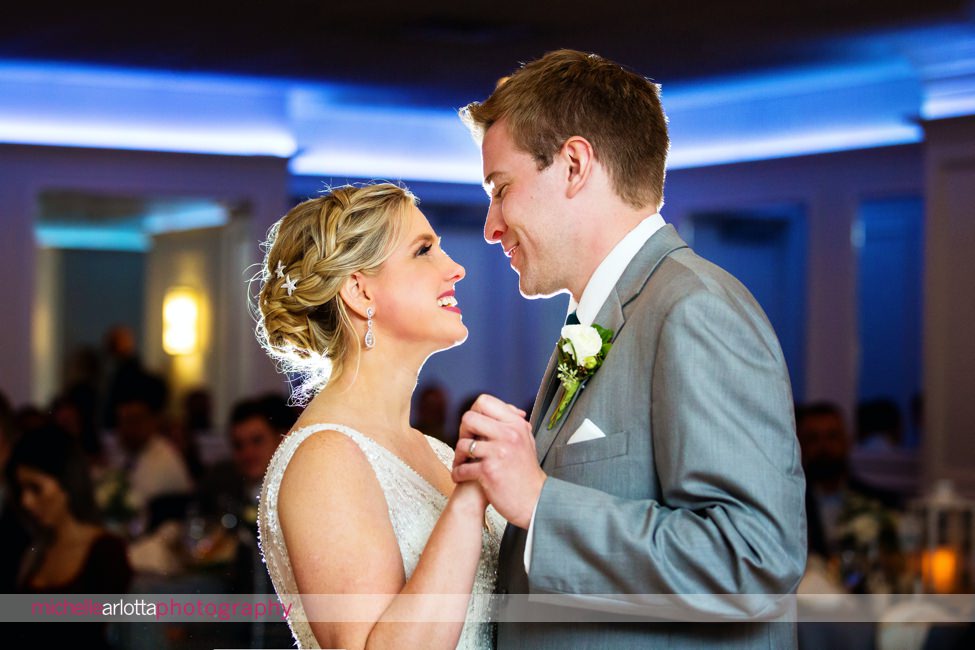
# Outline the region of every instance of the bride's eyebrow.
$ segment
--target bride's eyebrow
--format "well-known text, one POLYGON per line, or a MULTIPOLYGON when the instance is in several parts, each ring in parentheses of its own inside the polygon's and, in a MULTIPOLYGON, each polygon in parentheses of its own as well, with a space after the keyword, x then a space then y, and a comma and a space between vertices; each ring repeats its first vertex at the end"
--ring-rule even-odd
POLYGON ((439 242, 440 238, 432 233, 423 233, 418 235, 409 246, 409 248, 412 248, 418 244, 423 243, 427 243, 432 244, 435 242, 439 242))

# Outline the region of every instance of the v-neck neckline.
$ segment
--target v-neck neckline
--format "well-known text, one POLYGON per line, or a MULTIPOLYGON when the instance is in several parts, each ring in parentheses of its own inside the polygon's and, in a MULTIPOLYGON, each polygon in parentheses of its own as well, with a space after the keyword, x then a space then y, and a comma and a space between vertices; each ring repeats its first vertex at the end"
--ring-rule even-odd
MULTIPOLYGON (((291 435, 301 434, 309 429, 315 429, 312 433, 324 430, 337 430, 341 432, 354 434, 366 440, 386 454, 411 473, 431 490, 445 501, 449 500, 449 495, 446 495, 397 454, 369 436, 349 426, 336 423, 312 423, 294 431, 291 435)), ((436 456, 438 461, 443 462, 433 445, 434 437, 423 434, 431 450, 436 456)))

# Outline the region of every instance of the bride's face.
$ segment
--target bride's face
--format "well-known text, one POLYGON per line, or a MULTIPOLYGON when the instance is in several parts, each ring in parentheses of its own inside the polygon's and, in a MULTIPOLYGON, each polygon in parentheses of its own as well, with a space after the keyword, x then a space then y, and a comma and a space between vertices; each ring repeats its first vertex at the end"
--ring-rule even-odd
POLYGON ((372 283, 375 300, 374 328, 378 340, 394 340, 432 346, 436 349, 448 348, 463 342, 468 333, 454 294, 454 287, 465 275, 465 269, 450 258, 440 245, 440 240, 420 210, 412 205, 406 216, 405 226, 393 252, 374 277, 372 283))

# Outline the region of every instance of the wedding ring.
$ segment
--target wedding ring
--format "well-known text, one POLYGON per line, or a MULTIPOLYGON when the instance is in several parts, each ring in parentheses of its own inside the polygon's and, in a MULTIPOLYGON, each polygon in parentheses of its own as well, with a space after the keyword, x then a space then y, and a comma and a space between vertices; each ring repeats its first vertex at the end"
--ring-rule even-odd
POLYGON ((468 450, 467 454, 470 459, 475 460, 478 458, 475 454, 475 449, 478 442, 477 440, 473 440, 468 450))

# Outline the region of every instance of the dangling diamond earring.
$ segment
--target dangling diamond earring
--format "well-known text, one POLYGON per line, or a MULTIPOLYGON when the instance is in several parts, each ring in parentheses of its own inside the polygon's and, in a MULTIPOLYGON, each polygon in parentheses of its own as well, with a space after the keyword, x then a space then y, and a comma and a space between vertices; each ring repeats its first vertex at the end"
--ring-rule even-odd
POLYGON ((366 348, 369 349, 373 348, 375 344, 375 338, 373 330, 373 324, 374 308, 370 307, 366 311, 367 319, 367 329, 364 338, 364 343, 366 348))

